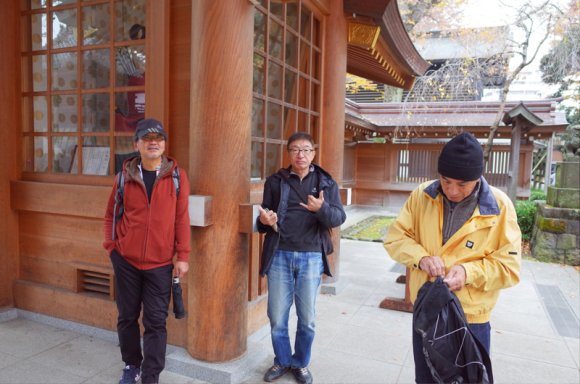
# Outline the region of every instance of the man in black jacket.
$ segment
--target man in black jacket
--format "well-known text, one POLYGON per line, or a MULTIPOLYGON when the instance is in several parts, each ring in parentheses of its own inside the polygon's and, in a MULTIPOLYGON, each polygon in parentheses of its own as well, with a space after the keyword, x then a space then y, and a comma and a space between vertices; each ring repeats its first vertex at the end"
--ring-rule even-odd
POLYGON ((341 203, 337 184, 327 172, 312 162, 315 155, 314 143, 310 135, 302 132, 296 132, 290 138, 287 145, 291 166, 272 175, 266 180, 262 204, 257 222, 260 233, 266 233, 262 255, 261 276, 267 274, 269 291, 268 304, 268 315, 270 319, 272 340, 275 355, 274 364, 265 375, 264 380, 270 382, 277 380, 291 368, 299 384, 312 384, 312 376, 307 367, 309 363, 314 335, 315 300, 322 273, 331 276, 328 265, 327 255, 333 252, 330 230, 344 223, 346 216, 341 203), (296 298, 296 310, 298 318, 296 341, 293 356, 288 331, 288 323, 289 313, 294 297, 296 298))

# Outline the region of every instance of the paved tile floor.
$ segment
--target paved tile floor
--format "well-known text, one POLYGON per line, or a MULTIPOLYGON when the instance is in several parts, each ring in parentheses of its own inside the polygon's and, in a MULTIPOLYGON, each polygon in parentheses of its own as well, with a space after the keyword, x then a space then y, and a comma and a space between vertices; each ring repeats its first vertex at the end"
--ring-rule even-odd
MULTIPOLYGON (((348 277, 349 285, 337 296, 319 294, 316 306, 316 334, 310 367, 316 383, 414 383, 414 366, 411 347, 411 314, 378 308, 381 300, 388 296, 403 297, 404 285, 394 283, 399 274, 389 271, 395 265, 379 243, 342 240, 341 245, 341 276, 348 277)), ((502 291, 497 305, 492 314, 492 359, 496 383, 580 383, 580 345, 578 339, 562 337, 557 334, 535 288, 534 283, 553 285, 558 287, 574 315, 578 317, 580 304, 579 272, 570 267, 523 260, 521 282, 518 286, 502 291)), ((0 324, 0 383, 118 383, 122 366, 117 344, 18 318, 0 324)), ((269 356, 241 381, 244 383, 262 383, 263 374, 273 363, 273 354, 269 334, 263 332, 253 338, 268 348, 269 356)), ((161 377, 161 383, 203 383, 187 377, 164 371, 161 377)), ((287 373, 279 383, 295 383, 292 373, 287 373)), ((296 315, 290 320, 290 331, 293 336, 296 329, 296 315)))

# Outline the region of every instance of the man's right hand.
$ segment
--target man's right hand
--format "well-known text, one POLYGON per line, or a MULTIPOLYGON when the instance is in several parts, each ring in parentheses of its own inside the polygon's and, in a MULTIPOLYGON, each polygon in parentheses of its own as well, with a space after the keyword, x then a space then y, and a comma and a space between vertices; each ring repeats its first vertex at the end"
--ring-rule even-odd
POLYGON ((425 256, 420 260, 419 267, 424 271, 428 273, 430 277, 445 277, 445 266, 442 260, 439 256, 425 256))
POLYGON ((277 215, 274 211, 270 211, 266 212, 261 206, 258 206, 259 212, 260 210, 260 215, 259 219, 262 224, 271 226, 277 222, 277 215))

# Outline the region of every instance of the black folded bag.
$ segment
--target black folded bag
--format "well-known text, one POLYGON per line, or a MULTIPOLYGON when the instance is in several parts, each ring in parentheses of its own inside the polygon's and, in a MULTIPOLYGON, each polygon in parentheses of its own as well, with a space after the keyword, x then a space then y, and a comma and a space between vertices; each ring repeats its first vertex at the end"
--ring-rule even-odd
POLYGON ((426 282, 420 289, 414 305, 413 322, 413 328, 422 336, 423 351, 428 366, 434 379, 440 383, 493 383, 493 378, 490 358, 484 347, 471 332, 461 305, 457 296, 448 289, 442 278, 438 277, 435 282, 426 282))

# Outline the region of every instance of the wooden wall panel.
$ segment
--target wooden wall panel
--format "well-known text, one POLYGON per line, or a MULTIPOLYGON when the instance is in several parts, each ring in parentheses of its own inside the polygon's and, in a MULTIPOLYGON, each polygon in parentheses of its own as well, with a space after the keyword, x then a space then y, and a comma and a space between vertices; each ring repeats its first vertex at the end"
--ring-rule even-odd
POLYGON ((96 186, 70 185, 47 183, 41 183, 17 181, 10 181, 11 208, 17 210, 42 212, 85 217, 94 218, 104 218, 107 203, 112 187, 96 186))
POLYGON ((269 322, 267 315, 267 304, 268 300, 266 295, 259 297, 255 300, 248 303, 248 325, 247 334, 251 335, 269 322))
POLYGON ((410 192, 404 191, 390 191, 389 196, 389 202, 388 206, 395 207, 403 207, 409 196, 410 196, 410 192))
POLYGON ((26 234, 20 234, 20 256, 62 263, 66 263, 77 262, 107 267, 111 266, 110 260, 106 250, 102 246, 102 244, 98 243, 78 241, 64 241, 61 239, 50 237, 26 234))
POLYGON ((57 215, 48 213, 38 212, 21 211, 19 214, 19 231, 22 233, 50 237, 66 240, 102 243, 104 240, 104 223, 102 219, 57 215))
POLYGON ((14 293, 16 308, 44 314, 51 316, 111 330, 116 330, 117 316, 117 310, 115 302, 107 299, 97 298, 91 297, 87 295, 76 294, 68 290, 19 280, 14 282, 14 293))
POLYGON ((359 144, 357 149, 356 170, 356 180, 372 181, 376 182, 383 181, 385 172, 385 147, 382 145, 359 144))
MULTIPOLYGON (((104 239, 103 226, 103 220, 98 219, 58 215, 48 213, 21 211, 19 217, 19 231, 22 239, 21 250, 21 264, 20 269, 21 279, 62 288, 73 289, 72 270, 71 262, 78 262, 105 267, 111 267, 110 260, 102 245, 104 239)), ((181 280, 184 297, 187 298, 187 287, 188 279, 186 274, 181 280)))
POLYGON ((355 204, 360 205, 383 206, 383 202, 384 192, 381 190, 373 190, 357 189, 356 200, 355 204))
POLYGON ((346 182, 355 180, 355 174, 356 152, 356 147, 344 147, 344 157, 343 180, 343 187, 346 182))
MULTIPOLYGON (((68 290, 35 283, 27 282, 18 280, 13 283, 15 306, 20 309, 26 310, 101 328, 116 331, 117 318, 118 314, 116 305, 114 301, 98 297, 94 297, 89 294, 76 294, 68 290)), ((185 347, 187 339, 187 318, 178 320, 171 314, 167 320, 168 340, 169 344, 185 347)))
POLYGON ((73 273, 73 268, 70 264, 47 260, 32 258, 25 256, 20 256, 20 276, 22 280, 51 286, 59 288, 64 288, 69 290, 73 290, 75 282, 75 277, 73 273))

